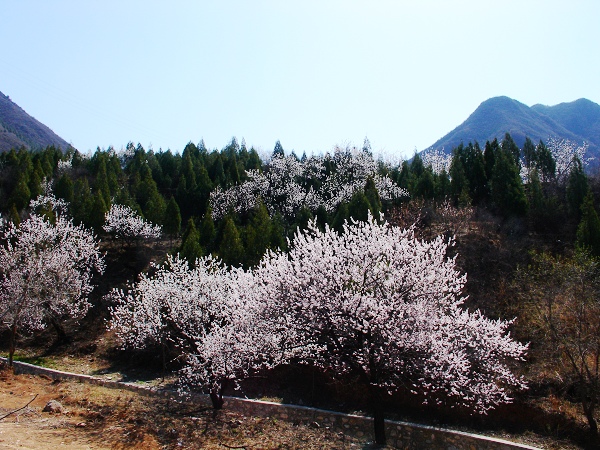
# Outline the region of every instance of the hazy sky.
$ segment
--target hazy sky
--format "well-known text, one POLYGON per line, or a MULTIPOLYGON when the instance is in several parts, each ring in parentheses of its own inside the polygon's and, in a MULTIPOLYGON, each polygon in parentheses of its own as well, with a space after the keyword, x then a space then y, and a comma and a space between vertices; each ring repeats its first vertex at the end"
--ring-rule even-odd
POLYGON ((257 0, 180 1, 0 0, 0 91, 81 151, 140 142, 145 148, 181 151, 187 142, 204 140, 208 148, 222 148, 234 137, 267 153, 279 139, 285 151, 326 153, 336 145, 361 145, 367 135, 375 152, 400 157, 428 147, 467 118, 481 102, 493 96, 506 95, 529 105, 537 103, 552 105, 584 97, 600 104, 600 0, 409 1, 257 0))

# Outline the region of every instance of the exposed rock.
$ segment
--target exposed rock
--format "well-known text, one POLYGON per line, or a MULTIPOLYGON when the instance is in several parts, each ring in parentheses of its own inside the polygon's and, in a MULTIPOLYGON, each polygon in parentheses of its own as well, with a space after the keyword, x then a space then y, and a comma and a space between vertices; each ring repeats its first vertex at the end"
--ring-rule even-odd
POLYGON ((64 411, 64 409, 61 403, 55 400, 50 400, 43 409, 43 412, 46 412, 58 414, 62 414, 64 411))

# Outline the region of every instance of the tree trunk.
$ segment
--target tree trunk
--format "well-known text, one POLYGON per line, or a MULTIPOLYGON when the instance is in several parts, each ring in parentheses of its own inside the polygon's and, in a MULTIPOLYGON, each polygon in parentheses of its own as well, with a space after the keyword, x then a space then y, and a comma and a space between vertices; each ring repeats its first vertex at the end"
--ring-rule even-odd
POLYGON ((223 397, 223 393, 225 389, 226 385, 226 381, 222 381, 219 389, 218 390, 214 388, 212 389, 210 393, 210 397, 214 410, 218 410, 222 409, 224 402, 223 397))
POLYGON ((371 403, 372 403, 374 431, 375 443, 379 445, 386 445, 385 425, 385 421, 383 408, 381 396, 378 388, 371 385, 370 390, 371 403))
POLYGON ((56 332, 57 336, 57 339, 56 344, 61 344, 69 342, 69 338, 64 330, 64 328, 55 317, 50 317, 49 321, 53 327, 56 332))
POLYGON ((15 322, 11 327, 10 331, 9 348, 9 367, 13 367, 13 359, 15 351, 16 343, 17 327, 15 322))
POLYGON ((582 403, 583 409, 589 425, 591 434, 594 439, 598 438, 598 428, 597 423, 594 417, 595 406, 594 402, 588 402, 584 400, 582 403))

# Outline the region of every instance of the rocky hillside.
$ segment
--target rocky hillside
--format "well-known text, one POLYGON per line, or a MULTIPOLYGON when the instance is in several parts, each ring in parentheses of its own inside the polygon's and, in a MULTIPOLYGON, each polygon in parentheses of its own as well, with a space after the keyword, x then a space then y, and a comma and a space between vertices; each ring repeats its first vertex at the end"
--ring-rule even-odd
POLYGON ((36 149, 45 148, 51 146, 59 147, 64 150, 68 148, 69 144, 62 138, 57 135, 49 128, 28 114, 7 96, 0 92, 0 152, 23 146, 29 149, 36 149))

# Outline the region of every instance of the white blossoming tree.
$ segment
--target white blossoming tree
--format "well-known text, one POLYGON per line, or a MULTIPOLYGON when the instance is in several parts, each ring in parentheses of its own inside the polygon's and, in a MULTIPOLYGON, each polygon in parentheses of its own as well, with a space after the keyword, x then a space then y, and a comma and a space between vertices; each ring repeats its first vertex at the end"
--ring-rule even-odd
POLYGON ((546 146, 551 153, 556 165, 556 178, 560 185, 566 183, 572 168, 575 163, 575 160, 579 160, 585 168, 593 158, 586 156, 589 145, 585 142, 581 145, 567 139, 561 139, 552 137, 549 138, 546 146))
POLYGON ((160 239, 162 232, 162 228, 158 225, 153 224, 147 221, 126 205, 112 204, 110 209, 105 216, 105 224, 103 228, 105 232, 112 234, 115 238, 120 239, 128 243, 138 240, 147 239, 160 239))
POLYGON ((331 214, 340 203, 348 202, 356 191, 364 189, 367 179, 372 178, 382 200, 391 200, 408 196, 408 192, 395 184, 390 177, 378 175, 378 164, 370 153, 355 149, 336 149, 335 153, 322 156, 314 156, 303 161, 299 161, 293 156, 276 155, 271 159, 262 172, 253 170, 247 173, 248 181, 225 190, 217 187, 211 194, 211 208, 216 219, 223 217, 232 210, 239 214, 253 209, 259 200, 263 201, 271 214, 277 211, 288 217, 293 217, 301 208, 306 207, 314 212, 322 205, 331 214))
POLYGON ((0 235, 0 321, 10 329, 9 363, 12 364, 18 330, 24 329, 32 331, 42 329, 49 323, 56 325, 64 315, 74 318, 82 318, 86 313, 90 305, 86 298, 93 288, 92 277, 94 273, 103 273, 104 263, 94 235, 82 226, 76 226, 70 219, 58 214, 52 223, 43 216, 32 214, 30 218, 24 221, 18 226, 9 222, 0 235))
POLYGON ((506 363, 521 359, 527 347, 512 340, 507 331, 510 322, 488 320, 478 312, 470 312, 462 308, 461 292, 467 278, 456 270, 455 259, 445 256, 450 243, 440 237, 428 243, 415 239, 413 229, 402 230, 370 219, 367 223, 347 224, 342 235, 330 229, 321 232, 313 221, 306 232, 297 232, 290 253, 269 253, 256 273, 270 293, 265 297, 270 314, 264 315, 278 322, 281 328, 292 327, 307 363, 314 364, 336 377, 357 376, 370 391, 374 414, 375 435, 378 443, 385 443, 384 419, 379 400, 383 394, 408 386, 425 396, 426 401, 444 399, 484 412, 497 404, 510 401, 509 389, 525 387, 523 380, 513 374, 506 363))
POLYGON ((266 322, 261 317, 262 311, 260 297, 261 289, 251 274, 235 268, 227 268, 218 260, 208 257, 198 259, 192 269, 185 259, 169 256, 165 264, 158 266, 152 276, 142 274, 141 279, 126 291, 114 290, 110 295, 113 302, 111 327, 115 330, 125 346, 133 348, 146 348, 150 346, 173 347, 185 360, 185 366, 181 372, 180 383, 183 391, 199 387, 209 392, 215 408, 220 409, 223 404, 223 391, 230 382, 235 383, 261 368, 272 367, 282 360, 284 353, 277 350, 284 347, 278 342, 285 333, 277 333, 265 326, 266 322))
POLYGON ((416 239, 412 228, 402 229, 369 218, 367 222, 347 224, 342 235, 328 228, 321 232, 313 220, 307 230, 297 232, 289 253, 269 251, 253 271, 223 268, 220 263, 208 258, 197 260, 195 270, 178 258, 171 259, 151 277, 145 276, 127 292, 114 291, 113 326, 126 344, 139 347, 166 339, 180 347, 188 363, 183 371, 184 390, 196 384, 210 391, 216 408, 222 405, 222 388, 227 382, 239 380, 258 370, 287 362, 293 357, 338 377, 356 376, 370 392, 373 403, 375 434, 378 442, 385 442, 384 420, 380 400, 384 394, 408 386, 429 401, 447 401, 467 406, 478 412, 485 412, 499 403, 510 401, 510 389, 526 387, 523 380, 510 371, 510 363, 521 359, 527 347, 512 340, 507 331, 510 322, 488 320, 478 312, 470 312, 463 308, 461 293, 467 278, 455 268, 455 259, 446 257, 450 242, 440 237, 429 242, 416 239))

